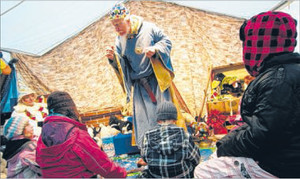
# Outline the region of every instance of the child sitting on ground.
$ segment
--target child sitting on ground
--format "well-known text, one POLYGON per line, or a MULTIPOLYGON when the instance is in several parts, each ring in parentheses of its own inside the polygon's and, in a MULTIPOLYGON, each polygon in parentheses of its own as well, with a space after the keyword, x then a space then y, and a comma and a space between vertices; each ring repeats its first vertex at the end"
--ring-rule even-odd
POLYGON ((55 91, 50 94, 47 99, 47 103, 49 114, 44 120, 42 131, 37 144, 37 162, 41 168, 43 178, 96 178, 100 175, 105 178, 125 178, 127 174, 125 168, 121 167, 115 163, 108 157, 106 153, 102 151, 95 141, 89 135, 85 124, 81 123, 81 117, 75 103, 69 93, 62 91, 55 91))
POLYGON ((28 119, 22 116, 15 116, 6 121, 3 132, 4 136, 9 140, 6 144, 6 147, 3 154, 3 158, 7 161, 8 166, 7 173, 7 178, 38 178, 42 175, 39 167, 37 163, 35 162, 36 158, 36 142, 33 138, 33 126, 31 126, 28 119))
POLYGON ((145 133, 144 140, 142 145, 141 152, 142 157, 147 164, 149 168, 143 173, 141 177, 154 178, 160 178, 164 177, 171 178, 193 178, 193 172, 195 167, 199 164, 200 158, 200 151, 198 147, 194 144, 190 135, 184 131, 184 129, 175 125, 177 118, 177 112, 176 108, 173 103, 169 102, 165 102, 157 106, 157 118, 158 126, 150 130, 145 133))

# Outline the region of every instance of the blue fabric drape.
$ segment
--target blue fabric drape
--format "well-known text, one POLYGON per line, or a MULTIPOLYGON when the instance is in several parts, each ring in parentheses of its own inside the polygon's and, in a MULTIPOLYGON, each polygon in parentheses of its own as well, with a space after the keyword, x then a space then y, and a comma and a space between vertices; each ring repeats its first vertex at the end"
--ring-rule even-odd
MULTIPOLYGON (((7 76, 7 77, 3 84, 3 89, 1 86, 1 101, 0 112, 1 114, 4 113, 12 112, 13 111, 13 107, 17 104, 18 96, 17 82, 16 75, 16 71, 13 65, 11 64, 10 66, 12 70, 11 74, 7 76)), ((2 75, 1 78, 3 77, 2 75)))

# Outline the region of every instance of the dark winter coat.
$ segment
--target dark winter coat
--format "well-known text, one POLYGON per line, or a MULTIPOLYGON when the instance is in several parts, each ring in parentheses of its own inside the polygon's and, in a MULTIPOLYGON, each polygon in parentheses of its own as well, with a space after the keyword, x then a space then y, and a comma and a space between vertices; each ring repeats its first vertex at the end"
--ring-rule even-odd
POLYGON ((260 73, 250 84, 246 90, 243 97, 241 107, 241 115, 246 124, 227 135, 217 143, 217 157, 224 156, 245 157, 252 158, 260 163, 257 163, 265 170, 278 177, 284 178, 293 177, 300 177, 300 55, 296 53, 287 53, 264 60, 260 73))

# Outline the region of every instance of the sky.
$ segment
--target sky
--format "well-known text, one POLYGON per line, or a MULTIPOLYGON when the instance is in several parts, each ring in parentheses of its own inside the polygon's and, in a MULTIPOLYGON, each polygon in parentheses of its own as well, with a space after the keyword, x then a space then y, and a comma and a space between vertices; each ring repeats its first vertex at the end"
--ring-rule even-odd
MULTIPOLYGON (((14 0, 1 0, 1 49, 16 50, 20 52, 25 52, 34 55, 42 55, 69 38, 75 35, 92 23, 104 16, 114 4, 121 1, 105 1, 101 0, 79 1, 74 1, 70 0, 64 1, 53 0, 51 1, 29 0, 22 1, 14 0)), ((204 10, 247 19, 261 12, 269 10, 278 4, 281 0, 262 0, 258 1, 248 0, 230 0, 232 1, 218 0, 179 1, 165 0, 167 1, 176 3, 182 5, 204 10)), ((299 27, 299 0, 296 0, 293 4, 285 9, 285 11, 291 14, 294 18, 298 19, 298 32, 300 32, 299 27)), ((299 44, 297 49, 299 53, 299 44)))

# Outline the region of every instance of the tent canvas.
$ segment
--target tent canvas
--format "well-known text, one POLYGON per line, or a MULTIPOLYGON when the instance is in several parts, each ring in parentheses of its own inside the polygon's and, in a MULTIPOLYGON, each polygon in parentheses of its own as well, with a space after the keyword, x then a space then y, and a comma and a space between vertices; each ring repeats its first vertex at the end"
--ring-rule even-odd
MULTIPOLYGON (((104 8, 89 20, 84 20, 85 25, 72 26, 74 31, 60 39, 53 42, 44 47, 40 43, 64 33, 62 29, 66 28, 75 16, 69 15, 70 11, 66 8, 62 10, 58 4, 57 11, 54 7, 52 13, 48 13, 48 18, 56 14, 68 14, 69 20, 63 25, 56 25, 54 21, 46 21, 45 16, 41 24, 33 10, 34 18, 25 21, 33 24, 23 27, 30 27, 25 29, 19 28, 17 34, 25 35, 32 28, 41 30, 36 34, 32 33, 17 40, 12 38, 1 39, 1 49, 11 50, 13 56, 21 60, 16 66, 19 76, 18 81, 42 94, 55 89, 65 90, 71 93, 81 110, 85 111, 120 105, 124 105, 123 95, 112 70, 105 59, 103 59, 105 47, 114 43, 115 34, 111 30, 111 26, 107 17, 107 11, 115 2, 104 8), (21 49, 17 46, 7 47, 8 42, 23 45, 29 42, 35 42, 36 47, 42 46, 32 51, 21 49), (51 33, 45 34, 43 25, 47 26, 51 33)), ((130 8, 132 13, 143 16, 145 19, 156 23, 169 35, 173 43, 172 57, 175 70, 175 82, 180 92, 193 114, 197 114, 202 103, 203 91, 205 84, 209 65, 220 66, 241 61, 241 43, 238 38, 238 29, 244 19, 230 14, 197 9, 189 6, 196 6, 186 3, 184 7, 180 1, 173 3, 162 1, 125 1, 130 8)), ((16 25, 22 25, 21 19, 13 21, 14 26, 2 25, 5 21, 9 21, 9 15, 13 15, 16 10, 34 2, 24 1, 20 6, 1 16, 1 37, 9 36, 9 29, 13 30, 16 25)), ((270 6, 257 6, 257 9, 271 10, 278 2, 264 2, 270 6)), ((288 5, 288 11, 296 5, 288 5)), ((76 13, 86 9, 82 6, 76 13)), ((38 0, 39 4, 45 3, 38 0)), ((59 1, 48 1, 54 3, 59 1)), ((252 12, 251 16, 257 13, 252 12)), ((70 5, 70 9, 75 7, 70 5)), ((100 1, 107 3, 108 1, 100 1)))

